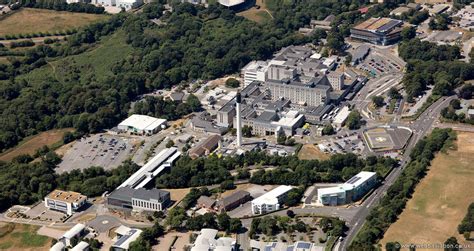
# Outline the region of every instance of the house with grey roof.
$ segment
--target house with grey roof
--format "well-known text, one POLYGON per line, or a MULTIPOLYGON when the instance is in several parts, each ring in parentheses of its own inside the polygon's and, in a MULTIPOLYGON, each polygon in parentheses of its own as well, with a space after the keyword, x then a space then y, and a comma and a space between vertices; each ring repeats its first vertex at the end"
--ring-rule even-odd
POLYGON ((230 211, 241 205, 246 202, 251 200, 252 198, 249 192, 242 190, 238 190, 230 195, 223 198, 217 201, 216 205, 217 211, 230 211))

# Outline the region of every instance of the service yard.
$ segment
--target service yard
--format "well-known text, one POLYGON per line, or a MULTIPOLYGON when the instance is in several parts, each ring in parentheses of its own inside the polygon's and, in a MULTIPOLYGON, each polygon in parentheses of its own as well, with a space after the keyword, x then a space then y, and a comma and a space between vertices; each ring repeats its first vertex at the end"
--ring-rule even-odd
MULTIPOLYGON (((406 208, 399 217, 398 221, 391 225, 385 234, 384 239, 381 241, 383 248, 387 242, 398 241, 401 245, 408 244, 442 244, 447 239, 452 236, 456 237, 460 244, 467 244, 463 236, 458 234, 457 227, 464 217, 468 207, 474 200, 474 188, 471 183, 474 179, 474 155, 474 133, 458 132, 457 151, 448 151, 448 153, 439 153, 433 161, 430 169, 427 174, 417 186, 412 199, 408 201, 406 208)), ((471 247, 474 247, 474 243, 470 242, 471 247)))
POLYGON ((94 22, 107 19, 107 15, 80 13, 75 13, 63 11, 59 11, 39 9, 23 8, 10 15, 0 19, 0 36, 19 34, 26 34, 44 32, 51 32, 64 31, 69 29, 81 27, 94 22))

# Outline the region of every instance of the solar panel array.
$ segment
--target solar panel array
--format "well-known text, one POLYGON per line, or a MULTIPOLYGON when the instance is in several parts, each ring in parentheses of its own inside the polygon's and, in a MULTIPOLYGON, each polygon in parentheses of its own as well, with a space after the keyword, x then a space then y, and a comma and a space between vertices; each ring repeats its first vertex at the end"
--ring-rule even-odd
POLYGON ((297 244, 297 249, 310 249, 311 247, 311 243, 303 242, 301 242, 297 244))
POLYGON ((354 184, 356 182, 361 179, 361 177, 355 176, 354 176, 353 177, 349 179, 346 183, 350 184, 354 184))
POLYGON ((381 26, 376 30, 379 32, 386 32, 392 29, 396 26, 400 24, 400 21, 398 20, 391 20, 385 24, 381 26))

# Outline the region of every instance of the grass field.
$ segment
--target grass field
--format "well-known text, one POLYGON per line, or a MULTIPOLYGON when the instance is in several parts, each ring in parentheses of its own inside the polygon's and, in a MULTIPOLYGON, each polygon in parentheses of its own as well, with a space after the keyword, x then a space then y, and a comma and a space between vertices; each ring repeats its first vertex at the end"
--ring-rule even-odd
POLYGON ((36 233, 39 228, 38 226, 8 223, 0 223, 0 250, 36 250, 49 250, 51 241, 48 237, 36 234, 36 233))
POLYGON ((35 153, 37 149, 45 145, 51 146, 56 143, 61 141, 64 133, 68 131, 74 131, 70 127, 65 129, 58 129, 46 131, 41 133, 34 136, 29 137, 25 139, 16 147, 10 150, 5 152, 0 155, 0 160, 6 161, 10 161, 15 157, 22 154, 29 154, 31 155, 35 153))
POLYGON ((266 4, 265 0, 256 0, 256 5, 261 6, 258 10, 255 6, 247 10, 238 13, 237 15, 242 16, 248 19, 258 23, 262 23, 272 19, 273 18, 270 13, 266 6, 266 4))
POLYGON ((458 132, 457 151, 449 151, 448 154, 439 153, 433 161, 430 169, 427 174, 417 186, 412 199, 408 201, 406 208, 399 217, 398 221, 391 225, 381 242, 382 246, 391 241, 397 241, 403 244, 407 244, 414 243, 418 244, 435 243, 442 243, 451 236, 455 236, 460 244, 466 240, 457 232, 457 227, 465 215, 469 204, 474 201, 474 189, 472 182, 474 179, 474 158, 474 133, 458 132))
POLYGON ((71 74, 65 74, 67 72, 80 70, 81 79, 88 79, 87 76, 95 74, 96 78, 99 80, 103 79, 112 74, 111 69, 113 64, 128 56, 132 52, 132 48, 126 44, 124 32, 122 31, 118 31, 100 41, 96 47, 84 53, 50 62, 49 64, 34 70, 25 75, 18 77, 23 78, 30 82, 38 82, 47 81, 52 78, 62 82, 67 82, 67 77, 71 74))
POLYGON ((171 200, 177 202, 173 204, 172 207, 176 206, 178 203, 179 202, 189 193, 190 189, 191 188, 183 188, 179 189, 162 189, 169 192, 170 192, 170 198, 171 200))
POLYGON ((63 31, 68 29, 81 27, 94 22, 107 19, 108 15, 103 15, 82 13, 62 12, 51 10, 24 8, 0 20, 0 36, 15 34, 25 34, 43 32, 63 31))
POLYGON ((314 145, 312 144, 307 144, 302 147, 298 154, 298 158, 302 160, 312 160, 316 159, 323 160, 329 159, 329 155, 322 152, 314 145))

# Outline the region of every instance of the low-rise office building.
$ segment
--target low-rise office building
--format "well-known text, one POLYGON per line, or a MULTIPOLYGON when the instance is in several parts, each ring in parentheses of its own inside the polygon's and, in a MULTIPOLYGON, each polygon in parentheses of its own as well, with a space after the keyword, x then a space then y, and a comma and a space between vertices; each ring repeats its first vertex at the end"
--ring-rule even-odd
POLYGON ((169 206, 171 202, 170 197, 170 193, 167 191, 156 189, 147 190, 143 188, 135 189, 127 186, 125 187, 121 187, 115 190, 109 195, 107 197, 107 206, 111 208, 117 209, 121 209, 139 211, 163 211, 169 206))
POLYGON ((318 189, 318 202, 323 205, 335 206, 350 203, 356 201, 360 199, 377 184, 377 176, 375 172, 367 172, 363 171, 358 174, 347 181, 343 184, 335 187, 324 188, 318 189))
POLYGON ((286 197, 288 192, 293 189, 291 186, 282 185, 263 195, 251 201, 252 213, 256 215, 268 213, 280 209, 281 205, 286 197))
POLYGON ((379 45, 387 45, 392 44, 400 40, 403 23, 402 21, 388 18, 371 18, 351 28, 351 38, 353 39, 360 40, 371 43, 379 45))
POLYGON ((49 209, 63 212, 67 214, 67 215, 71 215, 75 212, 86 203, 87 197, 79 193, 70 191, 55 190, 47 195, 44 199, 45 206, 49 209))

